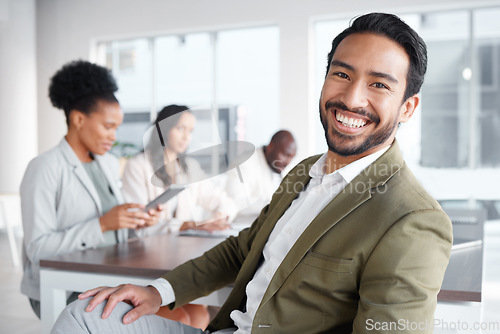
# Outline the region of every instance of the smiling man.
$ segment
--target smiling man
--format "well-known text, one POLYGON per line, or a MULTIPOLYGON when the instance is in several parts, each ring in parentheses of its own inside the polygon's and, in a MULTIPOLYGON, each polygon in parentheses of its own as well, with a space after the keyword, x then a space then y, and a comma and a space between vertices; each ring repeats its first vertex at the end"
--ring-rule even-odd
MULTIPOLYGON (((421 85, 407 84, 407 78, 413 79, 410 75, 410 67, 417 67, 425 73, 426 64, 411 64, 409 54, 401 44, 382 33, 367 31, 345 36, 345 32, 334 40, 332 50, 329 56, 329 65, 320 100, 320 114, 329 150, 328 152, 330 171, 389 146, 394 140, 398 124, 409 120, 419 102, 418 91, 421 85)), ((425 46, 422 41, 409 51, 415 53, 415 57, 420 56, 421 61, 426 61, 425 46), (418 51, 424 52, 418 55, 418 51)), ((385 26, 384 30, 390 30, 385 26)))
POLYGON ((436 300, 450 255, 452 240, 451 223, 436 201, 427 194, 405 164, 395 139, 398 123, 409 121, 419 102, 418 95, 427 66, 426 46, 417 33, 392 14, 373 13, 359 17, 333 41, 320 100, 320 115, 328 145, 327 153, 303 160, 286 176, 272 199, 249 229, 243 230, 237 237, 228 239, 198 258, 184 264, 145 287, 129 285, 109 288, 101 287, 86 292, 80 296, 81 300, 65 308, 54 328, 54 332, 143 332, 146 327, 153 333, 200 333, 204 332, 151 315, 162 305, 177 307, 228 284, 234 284, 232 292, 205 333, 377 333, 431 333, 436 300), (129 300, 134 306, 127 305, 123 300, 129 300))

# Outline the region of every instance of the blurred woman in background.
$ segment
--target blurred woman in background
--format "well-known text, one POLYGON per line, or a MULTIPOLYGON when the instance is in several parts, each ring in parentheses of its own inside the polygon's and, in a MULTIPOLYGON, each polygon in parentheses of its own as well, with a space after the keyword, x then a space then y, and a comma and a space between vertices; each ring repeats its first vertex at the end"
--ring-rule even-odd
POLYGON ((213 230, 219 230, 228 228, 228 217, 234 217, 236 210, 234 203, 226 194, 222 188, 215 187, 213 183, 205 179, 205 174, 196 160, 183 155, 191 141, 191 134, 194 129, 196 120, 194 115, 186 106, 170 105, 161 110, 153 124, 154 128, 151 137, 147 139, 146 147, 144 151, 128 160, 123 173, 123 188, 125 199, 129 201, 146 204, 162 193, 172 184, 189 185, 185 190, 165 204, 161 219, 157 225, 142 229, 137 233, 144 235, 172 232, 190 229, 213 230), (201 208, 210 213, 210 217, 205 221, 196 221, 195 213, 201 208), (156 137, 161 134, 161 139, 156 137))
MULTIPOLYGON (((21 292, 28 296, 34 312, 40 317, 40 294, 39 259, 74 251, 110 245, 128 240, 128 230, 153 225, 157 222, 158 211, 152 210, 147 213, 136 209, 144 206, 140 204, 124 204, 119 177, 119 164, 115 157, 107 153, 116 138, 116 130, 123 120, 123 113, 114 94, 118 88, 112 75, 106 68, 84 61, 75 61, 65 65, 52 77, 49 89, 49 96, 53 105, 64 111, 68 128, 67 133, 57 146, 35 158, 29 163, 20 187, 21 205, 24 235, 23 246, 23 268, 24 272, 21 285, 21 292)), ((77 293, 72 293, 68 299, 68 303, 77 298, 77 293)))

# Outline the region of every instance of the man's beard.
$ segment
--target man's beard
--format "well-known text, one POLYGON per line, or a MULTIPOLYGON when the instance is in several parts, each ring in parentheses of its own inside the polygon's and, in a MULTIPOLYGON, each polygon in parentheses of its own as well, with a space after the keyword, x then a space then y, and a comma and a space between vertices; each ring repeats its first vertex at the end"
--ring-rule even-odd
MULTIPOLYGON (((325 115, 322 114, 321 109, 321 104, 319 109, 320 117, 325 133, 326 142, 329 150, 341 156, 349 156, 361 154, 385 142, 393 133, 398 124, 397 117, 393 122, 369 135, 361 144, 355 145, 342 145, 346 143, 351 143, 358 137, 355 135, 346 135, 338 132, 333 125, 328 126, 326 114, 333 108, 339 110, 347 111, 368 117, 376 126, 380 123, 380 119, 378 116, 369 114, 363 110, 351 110, 343 103, 339 101, 332 102, 327 102, 325 106, 325 115), (331 136, 329 136, 328 130, 331 129, 331 136)), ((332 121, 337 122, 335 115, 332 115, 332 121)))

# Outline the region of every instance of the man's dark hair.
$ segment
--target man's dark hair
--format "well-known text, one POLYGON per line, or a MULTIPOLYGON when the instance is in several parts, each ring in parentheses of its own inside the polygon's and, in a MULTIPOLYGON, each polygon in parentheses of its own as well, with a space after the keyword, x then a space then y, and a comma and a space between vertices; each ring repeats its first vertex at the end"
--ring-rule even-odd
POLYGON ((118 102, 114 94, 118 89, 116 82, 110 71, 106 68, 83 60, 78 60, 67 63, 51 77, 49 89, 49 97, 54 107, 64 110, 67 124, 69 125, 69 115, 72 110, 77 110, 87 115, 91 113, 98 100, 103 100, 109 102, 118 102))
POLYGON ((359 33, 372 33, 386 37, 394 41, 403 47, 408 55, 410 60, 409 70, 407 76, 407 84, 403 100, 404 101, 409 97, 419 92, 427 69, 427 51, 425 43, 421 37, 410 27, 398 17, 396 15, 383 13, 370 13, 358 17, 341 33, 332 41, 332 48, 328 55, 327 75, 331 64, 333 56, 339 44, 347 37, 352 34, 359 33))

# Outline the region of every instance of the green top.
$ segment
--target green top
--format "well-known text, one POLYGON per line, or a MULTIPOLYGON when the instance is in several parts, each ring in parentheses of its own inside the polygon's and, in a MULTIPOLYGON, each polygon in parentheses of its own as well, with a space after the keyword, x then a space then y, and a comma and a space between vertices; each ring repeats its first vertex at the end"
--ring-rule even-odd
MULTIPOLYGON (((112 208, 118 204, 117 200, 113 193, 107 180, 102 170, 97 162, 94 160, 87 163, 82 163, 93 184, 99 196, 101 203, 102 213, 104 214, 112 208)), ((107 231, 103 233, 104 237, 104 242, 98 245, 101 247, 106 246, 113 245, 117 243, 117 238, 116 231, 107 231)))

